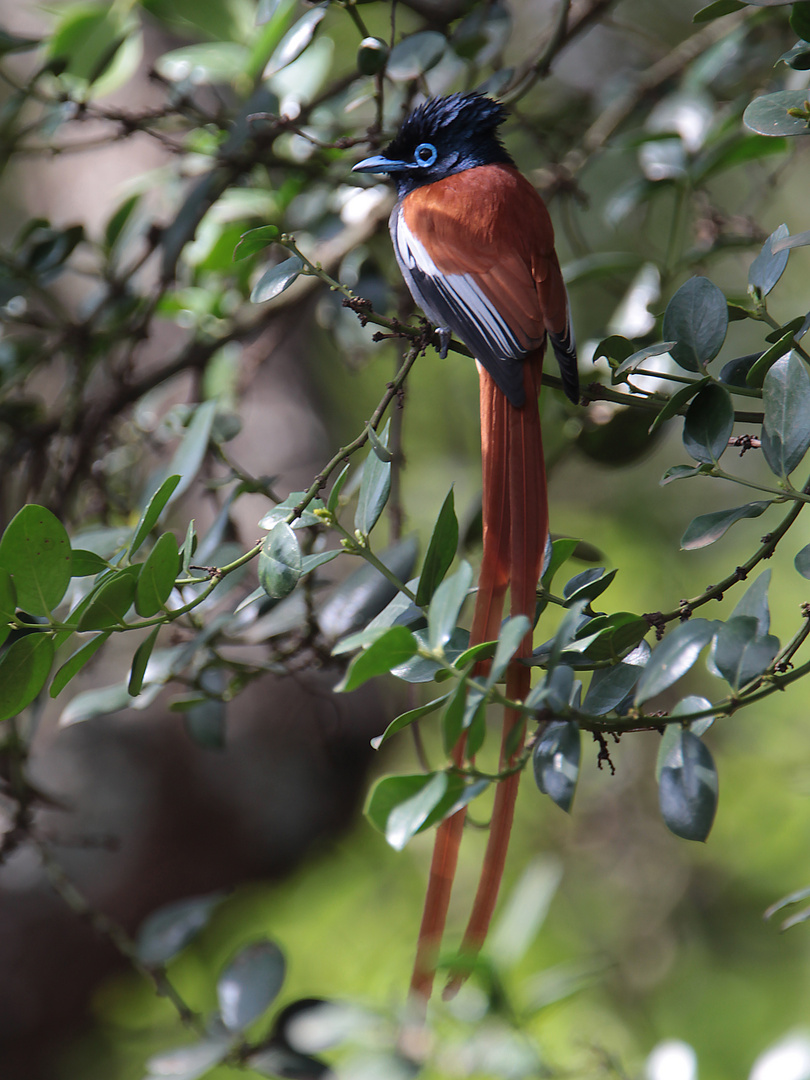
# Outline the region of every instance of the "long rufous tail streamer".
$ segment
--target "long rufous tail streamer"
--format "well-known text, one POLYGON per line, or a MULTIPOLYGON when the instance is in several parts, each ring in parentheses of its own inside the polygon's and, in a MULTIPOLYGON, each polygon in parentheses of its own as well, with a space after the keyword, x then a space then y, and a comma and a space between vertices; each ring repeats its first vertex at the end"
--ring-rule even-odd
MULTIPOLYGON (((469 645, 498 639, 506 590, 510 586, 510 613, 534 619, 536 592, 548 530, 547 496, 538 404, 543 352, 541 348, 524 360, 525 405, 513 407, 488 373, 479 364, 483 497, 483 555, 469 645)), ((437 957, 448 910, 465 818, 464 808, 438 826, 411 988, 412 997, 425 1003, 431 994, 437 957)), ((497 784, 490 831, 480 880, 461 950, 466 961, 476 955, 485 939, 498 896, 513 819, 520 774, 516 771, 497 784)), ((525 700, 530 686, 530 669, 518 660, 531 654, 531 634, 527 634, 506 675, 506 694, 512 700, 525 700)), ((525 721, 516 710, 505 710, 500 757, 501 771, 513 763, 523 747, 523 732, 514 732, 525 721)), ((464 736, 451 754, 458 766, 465 760, 464 736)), ((445 993, 452 994, 464 977, 454 973, 445 993)))

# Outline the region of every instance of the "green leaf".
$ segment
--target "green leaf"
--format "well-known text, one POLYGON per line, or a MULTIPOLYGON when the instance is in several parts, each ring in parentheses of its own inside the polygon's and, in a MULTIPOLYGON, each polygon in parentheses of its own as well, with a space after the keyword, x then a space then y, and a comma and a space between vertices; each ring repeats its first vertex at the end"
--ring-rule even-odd
POLYGON ((173 502, 190 488, 202 464, 207 452, 216 408, 216 401, 206 401, 196 407, 193 417, 180 444, 177 448, 168 469, 169 477, 179 474, 180 480, 169 497, 168 502, 173 502))
POLYGON ((454 507, 454 493, 452 487, 442 506, 432 533, 422 567, 416 594, 416 605, 423 607, 429 603, 437 587, 444 578, 452 563, 458 546, 458 524, 454 507))
POLYGON ((120 683, 114 685, 102 687, 80 693, 73 698, 63 710, 59 718, 59 726, 67 726, 119 711, 129 706, 132 702, 125 684, 120 683))
POLYGON ((789 19, 791 28, 798 38, 806 42, 810 42, 810 4, 805 0, 801 2, 793 2, 789 19))
POLYGON ((787 149, 787 141, 781 138, 771 138, 758 134, 740 133, 721 143, 710 147, 697 159, 691 173, 692 183, 696 186, 705 182, 720 173, 752 161, 759 161, 766 157, 783 155, 787 149))
POLYGON ((188 45, 165 53, 156 59, 154 66, 159 75, 171 82, 190 82, 195 86, 232 82, 245 72, 248 59, 248 49, 240 43, 227 41, 214 41, 188 45))
POLYGON ((625 381, 619 377, 629 371, 632 371, 647 359, 668 353, 678 343, 674 341, 664 341, 643 348, 634 352, 615 369, 612 374, 612 382, 625 381))
MULTIPOLYGON (((355 529, 365 536, 369 534, 378 520, 390 494, 391 476, 391 464, 381 460, 371 448, 365 460, 354 523, 355 529)), ((387 447, 390 421, 388 421, 379 437, 381 444, 387 447)))
POLYGON ((778 638, 772 635, 760 633, 757 617, 737 614, 721 625, 717 632, 713 655, 714 665, 734 690, 738 690, 763 674, 777 655, 780 645, 778 638))
POLYGON ((294 590, 302 573, 302 564, 300 548, 293 529, 282 520, 271 529, 264 541, 259 555, 257 572, 259 583, 270 598, 280 599, 286 596, 294 590))
MULTIPOLYGON (((670 723, 665 727, 658 751, 655 774, 656 782, 660 783, 661 774, 669 756, 679 742, 681 733, 685 728, 676 724, 670 723)), ((707 698, 694 695, 682 698, 670 712, 670 718, 712 707, 707 698)), ((686 729, 690 731, 697 737, 701 736, 712 724, 714 718, 711 716, 691 722, 686 729)))
POLYGON ((643 640, 639 646, 619 663, 609 667, 595 670, 582 705, 583 711, 598 716, 604 715, 619 706, 633 690, 651 654, 650 646, 643 640))
POLYGON ((795 568, 800 575, 806 578, 810 579, 810 543, 799 551, 795 557, 794 562, 795 568))
POLYGON ((162 1052, 150 1058, 147 1063, 148 1072, 146 1080, 198 1080, 209 1072, 227 1056, 231 1049, 232 1039, 222 1036, 212 1036, 187 1045, 162 1052))
POLYGON ((10 623, 15 619, 17 607, 16 600, 16 593, 13 580, 8 572, 0 567, 0 646, 4 642, 11 632, 10 623))
POLYGON ((777 283, 786 268, 789 256, 789 250, 779 250, 774 253, 773 248, 774 242, 789 237, 789 227, 783 223, 765 241, 759 254, 754 260, 749 270, 748 281, 749 287, 756 290, 761 297, 767 296, 777 283))
MULTIPOLYGON (((278 523, 285 520, 296 507, 300 505, 307 495, 305 491, 294 491, 264 515, 259 522, 260 528, 271 529, 278 523)), ((324 505, 321 499, 313 499, 302 512, 289 526, 294 529, 321 525, 321 520, 314 511, 324 509, 324 505)))
POLYGON ((783 478, 789 476, 801 461, 810 445, 810 377, 803 362, 794 351, 787 356, 777 361, 768 372, 763 385, 764 418, 761 443, 763 455, 772 472, 783 478))
POLYGON ((378 749, 385 742, 395 734, 416 721, 438 709, 449 700, 452 695, 446 695, 428 703, 401 714, 392 721, 386 728, 383 734, 371 740, 371 744, 374 749, 378 749))
POLYGON ((693 277, 680 287, 667 305, 663 322, 663 338, 678 342, 669 351, 673 359, 683 368, 690 371, 702 371, 705 365, 717 355, 725 339, 728 323, 727 301, 721 290, 705 277, 693 277))
POLYGON ((251 302, 256 304, 269 301, 282 293, 293 284, 304 268, 304 263, 298 255, 292 255, 281 262, 269 267, 261 276, 252 290, 250 297, 251 302))
POLYGON ((639 681, 634 700, 637 706, 660 694, 685 674, 695 663, 700 653, 713 637, 716 630, 716 622, 704 619, 691 619, 668 633, 663 640, 653 651, 639 681))
POLYGON ((744 8, 746 4, 737 0, 714 0, 714 2, 699 10, 693 16, 693 23, 699 23, 707 22, 744 8))
POLYGON ((350 465, 346 464, 337 477, 332 486, 326 505, 329 512, 333 514, 337 512, 339 503, 340 495, 349 473, 350 465))
POLYGON ((144 676, 162 624, 158 624, 152 630, 146 639, 141 642, 136 650, 131 667, 130 676, 127 689, 130 696, 136 697, 142 692, 144 676))
POLYGON ((55 673, 49 691, 50 697, 55 698, 64 688, 92 658, 110 636, 111 630, 97 635, 89 641, 85 643, 68 658, 55 673))
POLYGON ((770 615, 768 601, 768 590, 771 578, 771 569, 763 570, 746 591, 732 612, 732 616, 753 616, 757 621, 758 633, 767 634, 770 627, 770 615))
POLYGON ((178 901, 163 906, 150 914, 143 922, 138 930, 135 942, 136 957, 144 966, 152 968, 164 965, 176 956, 208 925, 215 910, 225 898, 225 893, 220 892, 178 901))
POLYGON ((217 984, 217 994, 221 1018, 226 1028, 236 1032, 242 1031, 266 1012, 281 990, 286 972, 285 959, 279 947, 269 940, 262 940, 243 948, 231 962, 222 974, 217 984))
POLYGON ((432 650, 442 648, 449 641, 456 626, 461 608, 465 601, 472 581, 472 567, 468 562, 462 561, 457 571, 438 586, 429 605, 428 616, 429 645, 432 650))
POLYGON ((310 10, 296 22, 283 38, 273 53, 262 74, 263 79, 267 79, 290 64, 300 56, 309 45, 314 37, 319 24, 326 13, 328 3, 321 3, 310 10))
POLYGON ((70 542, 64 526, 49 510, 33 503, 21 508, 8 525, 0 541, 0 566, 13 577, 18 607, 33 615, 48 616, 62 599, 70 582, 72 567, 72 556, 70 542))
POLYGON ((711 754, 699 738, 690 731, 681 730, 670 749, 662 768, 659 783, 659 805, 664 822, 675 835, 688 840, 705 841, 711 829, 716 810, 718 794, 718 783, 716 770, 711 754))
POLYGON ((461 777, 440 772, 424 774, 383 777, 372 791, 365 812, 370 822, 384 835, 391 846, 400 851, 415 833, 423 831, 461 807, 484 790, 486 783, 466 785, 461 777))
POLYGON ((110 568, 107 561, 94 552, 80 549, 72 549, 71 578, 94 576, 104 572, 110 568))
POLYGON ((549 589, 557 571, 574 553, 579 543, 578 539, 570 538, 561 538, 551 542, 551 556, 542 576, 541 584, 544 589, 549 589))
POLYGON ((567 582, 563 590, 563 596, 566 608, 580 600, 592 601, 602 594, 610 585, 618 572, 617 568, 606 573, 604 567, 591 568, 576 575, 567 582))
POLYGON ((518 615, 506 619, 501 627, 494 657, 487 678, 487 686, 494 686, 497 681, 502 678, 509 664, 512 660, 526 637, 532 628, 530 620, 524 615, 518 615))
MULTIPOLYGON (((387 606, 395 602, 403 605, 386 625, 390 625, 410 604, 408 598, 398 592, 395 586, 372 565, 364 561, 362 565, 331 591, 318 612, 318 620, 322 633, 329 639, 334 640, 360 627, 367 627, 372 620, 382 615, 387 606)), ((396 578, 407 582, 413 571, 417 553, 417 537, 410 536, 379 553, 378 557, 396 578)))
POLYGON ((335 549, 324 552, 303 556, 301 564, 301 575, 303 576, 314 571, 315 569, 332 561, 342 553, 340 549, 335 549))
POLYGON ((443 35, 434 31, 421 31, 402 39, 391 51, 386 68, 386 76, 395 82, 406 82, 418 78, 438 64, 444 54, 447 44, 443 35))
POLYGON ((734 425, 734 408, 731 397, 727 390, 715 383, 710 383, 702 388, 690 404, 684 421, 683 438, 684 447, 695 460, 705 464, 716 463, 727 447, 734 425))
POLYGON ((166 602, 174 587, 180 568, 180 556, 175 538, 172 533, 166 532, 160 536, 146 560, 138 577, 135 595, 135 606, 139 616, 148 618, 163 610, 166 602))
POLYGON ((743 122, 750 129, 766 136, 789 136, 806 135, 810 133, 810 128, 805 120, 789 115, 788 110, 792 108, 802 109, 807 96, 807 89, 783 91, 763 95, 757 98, 748 105, 743 114, 743 122))
POLYGON ((226 702, 215 698, 210 698, 192 706, 184 711, 184 726, 189 737, 196 745, 208 750, 223 750, 226 745, 226 702))
POLYGON ((388 47, 382 39, 375 37, 365 37, 361 42, 358 48, 356 63, 359 72, 364 75, 371 76, 376 75, 384 69, 389 53, 388 47))
POLYGON ((141 567, 136 567, 114 572, 100 587, 94 594, 90 603, 79 618, 76 628, 78 632, 108 629, 112 624, 124 625, 124 617, 132 605, 135 598, 137 572, 141 567))
POLYGON ((448 776, 445 772, 432 773, 422 788, 408 799, 391 808, 385 827, 385 837, 390 846, 397 850, 402 850, 410 839, 422 826, 446 793, 448 785, 448 776))
POLYGON ((579 726, 574 721, 552 721, 544 729, 537 740, 532 755, 534 778, 539 790, 550 797, 563 811, 570 812, 579 773, 581 742, 579 726))
POLYGON ((0 657, 0 722, 16 715, 36 698, 46 683, 55 655, 54 645, 51 636, 42 632, 30 632, 14 641, 0 657))
MULTIPOLYGON (((465 726, 465 719, 471 721, 471 717, 467 712, 468 698, 468 686, 466 678, 459 680, 455 690, 451 695, 441 721, 441 726, 444 751, 449 757, 452 753, 465 728, 469 726, 469 722, 465 726)), ((470 693, 477 696, 477 701, 483 700, 484 695, 471 689, 470 693)))
POLYGON ((157 491, 153 494, 141 516, 132 538, 128 552, 128 558, 131 559, 143 543, 158 521, 161 514, 181 480, 181 475, 170 475, 163 482, 157 491))
POLYGON ((181 568, 184 575, 188 575, 191 559, 196 551, 197 543, 197 537, 195 527, 195 521, 193 518, 188 525, 183 545, 181 549, 181 568))
POLYGON ((606 358, 612 368, 618 367, 634 353, 633 344, 625 337, 621 335, 611 335, 601 341, 596 350, 593 357, 594 363, 602 357, 606 358))
POLYGON ((682 388, 672 395, 657 415, 648 429, 650 435, 655 431, 667 420, 679 413, 684 406, 709 383, 709 379, 700 379, 682 388))
POLYGON ((709 545, 720 539, 733 524, 743 519, 759 517, 772 504, 773 500, 750 502, 738 507, 698 516, 690 523, 683 535, 680 546, 684 550, 695 550, 709 545))
POLYGON ((748 369, 745 375, 745 385, 756 388, 761 387, 768 372, 775 362, 791 350, 793 343, 794 335, 792 331, 788 331, 765 351, 755 361, 748 369))
MULTIPOLYGON (((411 659, 397 665, 391 669, 391 673, 396 677, 410 683, 418 683, 432 681, 442 669, 438 662, 415 654, 411 659)), ((469 646, 469 631, 457 627, 444 647, 444 657, 446 662, 454 664, 458 658, 469 646)), ((419 648, 426 649, 430 648, 426 630, 416 630, 414 634, 419 648)))
POLYGON ((5 30, 0 30, 0 57, 15 52, 20 52, 29 51, 37 47, 42 43, 42 39, 36 39, 18 36, 10 33, 5 30))
POLYGON ((372 678, 389 672, 394 668, 410 659, 417 651, 418 643, 412 632, 403 626, 393 626, 354 659, 344 677, 335 688, 335 692, 350 692, 372 678))
POLYGON ((373 427, 370 424, 366 426, 366 431, 370 445, 376 455, 382 462, 389 463, 393 461, 395 455, 381 441, 373 427))

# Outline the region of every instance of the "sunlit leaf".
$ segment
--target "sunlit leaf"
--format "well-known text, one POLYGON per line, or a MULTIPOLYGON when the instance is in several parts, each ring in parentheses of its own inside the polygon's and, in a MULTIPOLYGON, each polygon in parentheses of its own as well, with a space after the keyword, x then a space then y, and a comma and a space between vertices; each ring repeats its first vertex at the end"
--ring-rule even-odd
POLYGON ((715 633, 716 625, 714 621, 693 618, 670 631, 652 652, 649 660, 642 673, 635 695, 635 703, 639 705, 661 693, 685 674, 694 664, 703 648, 707 645, 715 633))
POLYGON ((268 268, 261 276, 251 291, 250 297, 251 303, 262 303, 272 299, 286 290, 296 279, 304 268, 303 262, 298 255, 292 255, 282 261, 268 268))
POLYGON ((404 626, 394 626, 385 632, 365 650, 353 660, 345 676, 335 688, 336 692, 350 692, 372 678, 388 672, 411 658, 417 651, 418 643, 413 634, 404 626))
POLYGON ((749 104, 743 113, 743 121, 748 128, 765 136, 793 136, 810 134, 810 127, 805 120, 789 115, 788 110, 793 108, 802 109, 807 96, 808 90, 798 90, 780 91, 760 96, 749 104))
POLYGON ((283 598, 293 591, 299 581, 302 571, 301 551, 293 529, 282 520, 272 528, 263 542, 258 561, 257 572, 259 583, 269 597, 277 599, 283 598))
POLYGON ((286 966, 283 954, 276 944, 266 939, 250 945, 240 951, 221 975, 217 985, 217 993, 222 1021, 230 1031, 241 1031, 265 1013, 280 991, 285 977, 286 966))

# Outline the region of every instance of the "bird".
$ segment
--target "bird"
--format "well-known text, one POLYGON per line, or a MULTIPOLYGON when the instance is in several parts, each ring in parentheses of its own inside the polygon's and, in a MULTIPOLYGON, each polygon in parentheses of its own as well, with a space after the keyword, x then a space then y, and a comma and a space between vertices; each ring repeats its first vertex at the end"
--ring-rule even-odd
MULTIPOLYGON (((353 172, 390 175, 398 195, 388 223, 396 259, 412 298, 436 328, 440 355, 445 357, 453 334, 462 341, 476 359, 479 377, 482 465, 483 552, 469 642, 473 645, 498 639, 508 587, 510 615, 526 615, 534 626, 537 588, 548 538, 548 508, 538 400, 546 340, 550 341, 558 362, 565 392, 574 403, 579 398, 578 364, 568 298, 555 248, 553 226, 546 205, 500 141, 498 128, 506 121, 507 109, 496 100, 475 91, 428 99, 409 113, 385 151, 354 164, 353 172)), ((433 987, 437 957, 444 931, 465 819, 462 808, 438 826, 411 984, 412 999, 426 1004, 433 987)), ((520 773, 516 770, 498 782, 482 872, 460 953, 466 967, 483 945, 494 910, 505 863, 520 773)), ((525 736, 525 716, 517 710, 506 709, 500 753, 501 770, 507 770, 520 753, 525 736)), ((505 674, 508 699, 522 702, 529 692, 531 671, 519 661, 532 653, 530 630, 505 674)), ((461 737, 450 755, 457 766, 465 762, 465 736, 461 737)), ((461 968, 452 973, 444 994, 450 996, 465 977, 461 968)))

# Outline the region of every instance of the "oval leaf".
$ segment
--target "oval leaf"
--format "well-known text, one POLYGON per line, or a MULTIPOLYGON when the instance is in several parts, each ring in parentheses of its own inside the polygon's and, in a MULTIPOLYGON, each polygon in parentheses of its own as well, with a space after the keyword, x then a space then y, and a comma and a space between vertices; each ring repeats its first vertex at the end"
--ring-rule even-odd
POLYGON ((654 650, 641 676, 634 701, 638 705, 661 693, 676 681, 692 667, 701 651, 710 641, 716 630, 716 622, 703 619, 693 619, 681 624, 668 634, 654 650))
POLYGON ((292 255, 280 263, 270 267, 263 273, 252 290, 250 297, 251 303, 261 303, 270 300, 284 292, 296 279, 304 268, 303 262, 298 255, 292 255))
POLYGON ((699 371, 717 355, 725 339, 728 322, 727 302, 721 290, 705 277, 693 277, 681 286, 670 301, 666 309, 663 322, 663 338, 677 342, 669 351, 671 356, 682 368, 692 371, 699 371))
POLYGON ((789 136, 806 135, 810 133, 810 128, 805 120, 789 115, 788 110, 792 108, 802 108, 807 96, 807 89, 783 91, 760 96, 748 105, 743 114, 743 121, 748 128, 766 136, 789 136))
POLYGON ((705 547, 719 540, 733 524, 742 519, 759 517, 771 504, 773 500, 752 502, 739 507, 698 516, 688 526, 681 540, 681 549, 686 550, 693 550, 705 547))
POLYGON ((409 660, 417 651, 418 643, 413 634, 404 626, 394 626, 385 632, 364 651, 355 658, 344 677, 335 688, 336 692, 350 692, 372 678, 388 672, 409 660))
POLYGON ((223 1023, 230 1031, 241 1031, 264 1013, 277 996, 283 984, 286 966, 283 954, 275 943, 266 940, 252 944, 241 951, 228 966, 218 981, 217 994, 223 1023))
POLYGON ((49 688, 49 693, 52 698, 56 697, 61 691, 90 660, 109 637, 111 632, 109 631, 97 635, 92 639, 84 644, 66 660, 56 672, 49 688))
POLYGON ((169 475, 159 488, 151 497, 135 529, 128 553, 130 559, 138 550, 157 522, 163 510, 174 493, 181 479, 181 475, 169 475))
POLYGON ((265 539, 259 556, 257 573, 260 584, 269 597, 277 599, 285 597, 295 589, 302 572, 301 552, 294 531, 286 522, 282 521, 273 527, 265 539))
POLYGON ((163 906, 148 916, 140 926, 135 943, 136 954, 139 961, 147 967, 157 967, 165 964, 176 956, 209 922, 215 909, 226 898, 223 892, 186 899, 163 906))
POLYGON ((734 425, 734 406, 730 395, 727 390, 715 383, 710 383, 702 388, 690 404, 685 417, 683 433, 683 441, 686 451, 697 461, 706 464, 716 463, 727 447, 734 425))
POLYGON ((535 781, 540 791, 548 796, 566 812, 570 811, 578 779, 581 748, 581 740, 579 726, 574 721, 555 721, 548 724, 535 745, 532 757, 535 781))
POLYGON ((166 601, 171 593, 180 568, 180 556, 175 537, 168 532, 161 535, 146 560, 138 577, 135 595, 135 608, 141 617, 150 617, 164 609, 166 601))
POLYGON ((309 11, 289 30, 273 53, 264 70, 262 78, 266 79, 290 64, 300 56, 312 41, 318 26, 325 14, 328 4, 322 3, 309 11))
POLYGON ((148 1073, 146 1080, 157 1078, 168 1080, 198 1080, 224 1059, 230 1050, 231 1040, 223 1037, 211 1037, 188 1045, 164 1052, 149 1059, 147 1063, 148 1073))
POLYGON ((749 270, 748 280, 749 286, 757 291, 761 297, 766 296, 777 283, 786 268, 789 256, 789 249, 783 249, 773 250, 775 242, 787 238, 789 234, 788 226, 783 223, 765 241, 759 254, 754 260, 749 270))
POLYGON ((54 659, 54 645, 51 636, 40 632, 30 632, 14 641, 0 658, 0 722, 16 715, 36 698, 45 685, 54 659))
POLYGON ((662 816, 666 825, 675 835, 688 840, 705 841, 711 829, 717 807, 718 789, 717 772, 710 752, 698 737, 690 731, 681 730, 670 749, 662 768, 659 783, 659 803, 662 816))
POLYGON ((790 475, 803 458, 810 444, 810 377, 804 363, 794 351, 777 361, 769 370, 763 386, 764 419, 762 431, 762 452, 770 468, 776 475, 784 478, 790 475))
POLYGON ((418 78, 437 64, 444 54, 447 43, 443 35, 435 31, 421 31, 401 40, 391 51, 386 68, 386 75, 394 81, 407 81, 418 78))
POLYGON ((0 567, 0 645, 4 642, 11 632, 10 623, 15 619, 17 607, 16 600, 16 593, 11 575, 4 569, 0 567))
POLYGON ((461 608, 467 596, 472 580, 472 566, 464 560, 456 572, 436 589, 428 610, 428 638, 431 650, 441 648, 450 640, 456 625, 461 608))
POLYGON ((124 617, 134 602, 136 587, 136 573, 132 572, 135 568, 115 572, 102 584, 81 616, 76 627, 78 632, 107 629, 114 625, 124 625, 124 617))
POLYGON ((738 690, 763 674, 769 667, 779 651, 780 642, 774 635, 760 633, 757 618, 748 614, 730 617, 717 631, 712 659, 717 669, 734 690, 738 690))
POLYGON ((49 615, 63 598, 70 581, 72 569, 72 556, 70 542, 64 526, 48 509, 30 503, 19 510, 7 527, 0 541, 0 564, 13 578, 18 606, 33 615, 40 616, 49 615))

